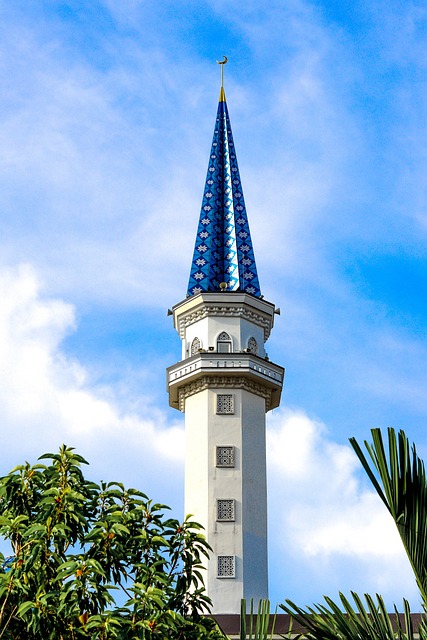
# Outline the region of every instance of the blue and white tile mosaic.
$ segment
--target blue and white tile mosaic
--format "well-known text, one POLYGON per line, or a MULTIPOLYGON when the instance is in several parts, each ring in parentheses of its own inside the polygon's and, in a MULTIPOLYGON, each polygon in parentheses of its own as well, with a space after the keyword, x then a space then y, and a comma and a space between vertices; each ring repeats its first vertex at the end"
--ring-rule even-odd
POLYGON ((226 101, 219 101, 217 116, 203 199, 188 288, 188 295, 192 296, 202 292, 219 292, 223 286, 225 291, 243 291, 258 297, 261 295, 243 194, 226 101))

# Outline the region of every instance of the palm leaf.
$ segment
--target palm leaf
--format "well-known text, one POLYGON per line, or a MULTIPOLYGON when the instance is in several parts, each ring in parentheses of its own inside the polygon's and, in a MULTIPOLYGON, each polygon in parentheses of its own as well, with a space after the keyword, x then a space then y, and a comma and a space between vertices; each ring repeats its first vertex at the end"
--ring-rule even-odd
POLYGON ((240 627, 240 640, 268 640, 273 638, 274 630, 276 619, 276 612, 272 617, 270 611, 270 600, 259 600, 258 607, 256 618, 254 612, 254 602, 251 598, 249 620, 247 622, 247 613, 246 600, 242 599, 241 604, 240 627), (269 633, 269 629, 270 619, 271 623, 270 636, 269 633), (249 629, 247 623, 249 622, 249 629))
POLYGON ((427 611, 427 484, 424 464, 417 455, 415 444, 411 446, 404 432, 400 431, 397 437, 394 429, 388 429, 388 456, 380 429, 372 429, 373 444, 364 443, 368 453, 367 457, 353 437, 349 440, 377 492, 395 521, 399 533, 415 575, 416 581, 420 591, 425 611, 427 611))
POLYGON ((393 616, 387 613, 386 607, 381 596, 377 595, 375 599, 365 593, 366 605, 357 594, 352 592, 354 605, 340 592, 340 605, 325 596, 326 605, 320 604, 303 610, 288 599, 280 607, 307 630, 302 636, 308 640, 415 640, 415 638, 425 638, 425 636, 415 634, 412 624, 409 603, 404 599, 404 614, 402 622, 395 608, 395 628, 392 627, 393 616))

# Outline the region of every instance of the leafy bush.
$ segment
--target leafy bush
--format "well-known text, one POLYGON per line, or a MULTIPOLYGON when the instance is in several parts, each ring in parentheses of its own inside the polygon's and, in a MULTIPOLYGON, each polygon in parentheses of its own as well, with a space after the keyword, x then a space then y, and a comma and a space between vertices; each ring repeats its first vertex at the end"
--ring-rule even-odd
POLYGON ((116 482, 98 485, 84 478, 82 467, 87 462, 72 449, 62 446, 58 454, 46 454, 39 458, 50 462, 18 466, 0 480, 0 536, 10 544, 10 555, 0 554, 0 638, 7 640, 74 640, 80 638, 103 640, 145 638, 193 639, 222 638, 213 621, 202 614, 208 611, 210 602, 204 592, 200 558, 207 555, 209 548, 198 524, 187 519, 182 523, 165 515, 166 506, 153 503, 141 492, 116 482))

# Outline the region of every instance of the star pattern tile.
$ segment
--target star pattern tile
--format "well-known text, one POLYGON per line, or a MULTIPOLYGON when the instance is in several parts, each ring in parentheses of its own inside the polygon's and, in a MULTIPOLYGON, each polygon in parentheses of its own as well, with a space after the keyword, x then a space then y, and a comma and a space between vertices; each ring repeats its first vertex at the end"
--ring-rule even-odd
POLYGON ((252 243, 250 233, 227 106, 225 100, 219 102, 215 128, 193 257, 188 289, 188 295, 192 296, 202 292, 216 292, 221 290, 220 284, 226 283, 226 291, 243 291, 257 297, 261 295, 252 243))

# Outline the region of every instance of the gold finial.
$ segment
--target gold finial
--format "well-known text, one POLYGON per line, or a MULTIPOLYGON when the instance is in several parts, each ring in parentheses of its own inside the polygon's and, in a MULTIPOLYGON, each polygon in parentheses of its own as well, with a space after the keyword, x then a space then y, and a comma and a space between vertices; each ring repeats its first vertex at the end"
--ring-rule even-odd
POLYGON ((217 61, 218 64, 221 65, 221 87, 220 91, 219 102, 226 102, 224 87, 224 66, 228 61, 228 60, 227 56, 223 55, 223 61, 217 61))

